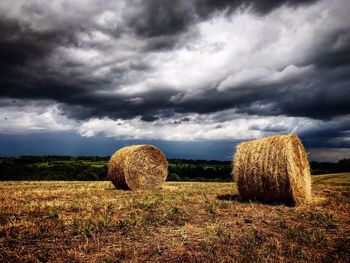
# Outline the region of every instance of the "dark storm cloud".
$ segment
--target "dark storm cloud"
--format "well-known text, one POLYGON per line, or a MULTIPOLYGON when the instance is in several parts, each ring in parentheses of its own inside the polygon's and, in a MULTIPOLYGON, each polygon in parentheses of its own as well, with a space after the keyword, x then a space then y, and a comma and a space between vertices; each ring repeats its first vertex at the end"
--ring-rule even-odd
POLYGON ((305 145, 305 147, 322 148, 350 148, 350 141, 345 139, 350 135, 350 120, 342 120, 340 121, 336 121, 331 124, 333 125, 327 125, 327 127, 317 127, 302 133, 301 136, 305 145))
MULTIPOLYGON (((120 26, 101 27, 87 17, 85 21, 81 16, 59 27, 46 30, 37 30, 31 25, 20 20, 0 18, 0 58, 1 74, 0 83, 1 87, 0 96, 4 98, 11 98, 37 100, 51 100, 57 102, 68 116, 79 119, 87 119, 93 117, 128 118, 140 116, 146 121, 156 120, 160 116, 171 116, 174 112, 187 113, 209 113, 227 109, 235 108, 237 112, 264 115, 284 114, 290 116, 302 116, 323 119, 350 113, 348 104, 349 100, 349 32, 348 28, 334 33, 324 40, 322 49, 316 50, 311 60, 306 64, 314 64, 319 72, 312 78, 297 84, 286 81, 277 85, 257 86, 253 84, 219 92, 216 86, 190 99, 177 101, 171 100, 173 96, 185 96, 185 94, 171 87, 156 89, 152 87, 136 95, 142 99, 137 103, 125 95, 95 92, 99 90, 107 91, 127 83, 125 76, 131 72, 144 72, 152 69, 149 63, 137 60, 145 53, 172 49, 180 39, 179 35, 186 31, 190 25, 196 21, 206 19, 222 11, 230 13, 239 8, 247 8, 259 15, 265 15, 281 5, 297 6, 314 2, 309 0, 301 1, 211 1, 169 1, 159 0, 157 1, 142 1, 138 8, 122 21, 120 26), (50 55, 60 47, 89 47, 100 48, 104 51, 109 49, 80 41, 77 34, 84 33, 88 34, 94 29, 100 29, 117 39, 123 34, 136 33, 144 43, 135 61, 121 66, 112 66, 108 76, 101 78, 92 76, 78 63, 68 58, 57 67, 51 65, 50 55)), ((46 11, 41 6, 30 5, 23 8, 24 12, 41 15, 46 11)), ((111 6, 103 1, 96 12, 111 6)))
MULTIPOLYGON (((250 94, 242 95, 241 93, 234 101, 238 111, 244 113, 268 116, 281 115, 307 117, 326 120, 338 116, 350 114, 350 109, 349 105, 350 99, 350 95, 349 91, 350 83, 348 76, 350 76, 350 64, 345 67, 328 68, 327 70, 322 70, 314 76, 294 86, 286 82, 281 86, 275 86, 265 87, 262 91, 258 89, 250 89, 250 94)), ((226 97, 228 104, 229 99, 226 97)))
POLYGON ((282 83, 265 85, 256 85, 253 83, 222 92, 214 88, 207 90, 205 94, 183 104, 177 109, 182 112, 191 111, 205 113, 217 111, 232 108, 236 108, 237 112, 267 116, 281 115, 307 117, 318 119, 330 119, 334 117, 343 115, 350 114, 350 44, 350 26, 337 32, 333 32, 326 36, 309 60, 305 62, 305 65, 314 65, 316 70, 313 75, 300 81, 294 82, 289 80, 282 83))
POLYGON ((179 0, 175 1, 171 0, 150 0, 148 1, 141 1, 139 10, 134 13, 125 19, 127 27, 136 34, 144 38, 146 44, 145 51, 169 50, 175 47, 180 40, 179 35, 185 32, 193 23, 210 18, 220 12, 225 12, 227 15, 239 9, 247 9, 259 15, 265 15, 277 8, 283 5, 296 7, 300 5, 316 2, 318 0, 299 0, 295 1, 287 0, 270 0, 266 1, 252 0, 179 0))
POLYGON ((349 27, 341 29, 335 32, 330 33, 324 40, 324 45, 320 46, 318 50, 315 51, 315 55, 312 58, 313 62, 317 64, 321 68, 326 68, 324 69, 333 68, 344 66, 348 66, 350 63, 350 32, 349 27))
POLYGON ((302 90, 298 92, 286 94, 286 97, 282 98, 275 106, 281 114, 285 114, 291 116, 304 116, 319 119, 330 119, 336 116, 344 115, 350 113, 349 104, 350 98, 349 91, 350 81, 346 81, 344 82, 339 82, 335 84, 329 82, 317 83, 307 89, 302 90))
POLYGON ((152 37, 162 35, 171 35, 183 31, 186 26, 194 19, 193 14, 192 5, 191 1, 182 0, 178 1, 164 0, 166 1, 156 0, 149 1, 141 1, 142 8, 133 16, 129 20, 129 24, 135 31, 138 34, 145 37, 152 37))
MULTIPOLYGON (((273 107, 266 108, 266 112, 260 110, 254 113, 267 114, 284 114, 290 116, 302 116, 320 119, 329 119, 335 116, 350 114, 350 94, 349 90, 350 86, 350 27, 337 32, 333 32, 326 37, 320 46, 306 63, 315 65, 317 72, 313 77, 308 78, 294 87, 289 83, 284 83, 280 89, 281 94, 275 94, 271 93, 265 97, 265 103, 272 103, 273 107)), ((258 101, 262 97, 258 94, 252 96, 254 101, 256 96, 258 101)))
POLYGON ((261 15, 264 15, 283 5, 292 6, 296 6, 304 4, 308 4, 318 1, 316 0, 298 0, 294 1, 290 0, 266 0, 264 1, 254 0, 201 0, 195 0, 196 9, 200 15, 205 16, 210 15, 213 11, 222 11, 227 10, 228 12, 232 12, 239 8, 248 8, 252 11, 257 13, 261 15))
POLYGON ((171 0, 150 0, 150 1, 141 1, 142 8, 133 16, 128 21, 130 27, 134 29, 137 34, 146 37, 151 37, 163 35, 173 35, 183 31, 192 23, 199 20, 208 18, 216 13, 225 11, 229 14, 240 8, 241 9, 248 9, 260 15, 264 15, 283 5, 294 6, 316 2, 318 0, 299 0, 295 1, 289 0, 268 0, 264 1, 256 0, 182 0, 175 1, 171 0))
POLYGON ((142 95, 143 101, 139 103, 130 103, 130 97, 114 95, 115 96, 107 95, 97 95, 93 93, 79 93, 79 97, 73 97, 63 98, 61 103, 64 103, 60 106, 69 117, 77 119, 87 119, 93 117, 108 117, 114 119, 120 118, 125 119, 133 118, 136 116, 142 116, 142 120, 147 121, 152 121, 157 119, 157 116, 163 113, 170 106, 168 102, 169 98, 173 92, 171 91, 161 91, 163 92, 142 95))
POLYGON ((21 67, 29 67, 38 60, 42 60, 52 52, 54 48, 61 45, 64 46, 74 45, 76 41, 74 32, 67 31, 63 31, 59 29, 50 31, 40 32, 33 30, 30 25, 13 19, 9 19, 0 17, 0 32, 1 36, 0 43, 0 60, 1 70, 7 72, 15 71, 17 69, 21 67))
POLYGON ((167 36, 161 35, 163 36, 158 36, 149 38, 147 39, 146 44, 144 50, 145 52, 152 51, 156 51, 169 50, 175 47, 179 40, 179 36, 175 35, 165 35, 167 36))
MULTIPOLYGON (((260 1, 256 0, 172 0, 127 1, 125 6, 119 5, 122 1, 98 1, 88 1, 81 8, 67 2, 67 9, 48 3, 44 5, 34 1, 27 1, 21 5, 17 15, 0 9, 0 107, 4 109, 32 108, 41 115, 51 104, 57 104, 61 114, 77 121, 78 125, 91 118, 135 119, 146 127, 164 123, 176 126, 184 123, 205 125, 211 123, 218 129, 225 129, 225 121, 235 122, 235 118, 258 118, 266 116, 308 117, 314 126, 305 130, 301 129, 299 134, 308 148, 350 148, 350 123, 346 118, 350 113, 350 26, 339 22, 335 14, 330 12, 328 18, 322 18, 322 10, 332 6, 325 6, 325 1, 303 0, 260 1), (215 46, 209 41, 204 48, 198 43, 202 38, 199 25, 215 23, 225 20, 243 29, 235 31, 235 43, 226 43, 235 51, 236 46, 241 47, 240 38, 244 38, 244 27, 234 18, 248 12, 251 20, 256 19, 262 23, 270 23, 271 31, 260 34, 249 36, 253 46, 248 53, 238 56, 254 57, 238 70, 224 63, 220 71, 188 72, 198 65, 198 71, 203 71, 199 64, 166 64, 177 59, 176 51, 183 50, 184 60, 191 60, 192 53, 201 53, 193 59, 211 52, 220 52, 220 42, 215 46), (321 10, 317 15, 300 13, 297 9, 288 9, 288 14, 293 14, 284 20, 277 17, 286 15, 282 9, 269 14, 281 6, 314 8, 313 4, 321 10), (277 63, 271 59, 288 41, 297 43, 298 49, 291 48, 292 58, 282 54, 277 63), (259 74, 260 68, 268 68, 266 78, 276 75, 278 80, 266 81, 259 74), (252 80, 241 81, 240 74, 246 69, 253 75, 252 80), (237 76, 238 81, 221 89, 220 84, 237 76), (299 19, 306 22, 305 28, 292 28, 302 24, 292 22, 299 19), (283 30, 296 35, 295 39, 283 36, 283 30), (280 22, 280 27, 274 27, 268 16, 280 22), (256 49, 264 50, 269 56, 260 56, 256 49), (317 23, 318 18, 325 23, 321 30, 317 23), (193 75, 200 74, 196 81, 188 79, 193 75), (305 69, 311 69, 308 74, 299 74, 305 69), (299 49, 303 56, 298 61, 299 49), (304 50, 302 44, 311 46, 304 50), (272 62, 261 63, 260 59, 272 62), (197 118, 195 113, 204 114, 197 118), (331 26, 338 23, 343 26, 331 26), (98 55, 90 56, 94 51, 98 55)), ((276 124, 266 120, 266 124, 253 124, 246 129, 265 135, 285 132, 290 129, 282 120, 276 124)), ((233 64, 241 62, 240 58, 228 53, 233 64)), ((208 64, 217 62, 215 58, 208 56, 208 64)), ((215 27, 203 33, 216 34, 215 27)))

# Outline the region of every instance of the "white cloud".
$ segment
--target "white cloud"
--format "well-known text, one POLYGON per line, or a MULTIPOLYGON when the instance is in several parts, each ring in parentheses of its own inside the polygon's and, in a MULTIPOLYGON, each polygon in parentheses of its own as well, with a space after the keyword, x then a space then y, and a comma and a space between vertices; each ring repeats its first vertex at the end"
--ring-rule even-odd
POLYGON ((303 80, 315 72, 315 66, 309 63, 314 51, 322 44, 325 36, 330 33, 346 27, 350 22, 343 5, 322 1, 315 4, 294 9, 284 6, 263 17, 258 16, 248 12, 235 12, 230 18, 221 13, 209 20, 201 21, 190 28, 191 39, 173 50, 143 54, 141 58, 153 68, 149 72, 138 72, 137 78, 130 78, 128 82, 115 90, 116 93, 131 96, 145 92, 151 93, 155 89, 171 87, 185 93, 178 100, 186 101, 206 92, 206 90, 216 87, 221 91, 247 85, 257 86, 282 84, 291 81, 303 80))
POLYGON ((280 84, 285 82, 289 82, 303 78, 310 74, 314 72, 314 66, 310 65, 303 67, 298 67, 294 65, 289 65, 281 71, 272 70, 267 68, 263 68, 245 69, 241 71, 234 75, 230 75, 228 78, 221 82, 217 89, 221 91, 232 88, 253 85, 253 86, 266 85, 273 85, 280 84))
POLYGON ((187 115, 187 120, 183 121, 183 115, 178 115, 178 118, 165 119, 161 119, 154 122, 144 122, 137 118, 129 120, 117 120, 93 118, 84 122, 79 126, 78 131, 82 136, 90 137, 100 135, 108 137, 113 137, 121 139, 150 139, 179 141, 202 140, 244 140, 257 138, 277 133, 290 133, 296 127, 300 127, 300 131, 310 128, 312 122, 306 118, 284 117, 285 116, 271 117, 263 117, 255 116, 237 115, 231 112, 226 112, 227 115, 231 115, 231 118, 224 121, 217 121, 215 114, 203 115, 197 114, 187 115))
POLYGON ((70 120, 62 114, 56 105, 38 105, 28 103, 28 105, 12 106, 7 106, 1 107, 0 118, 0 133, 19 133, 47 131, 65 131, 72 130, 76 125, 75 121, 70 120))
MULTIPOLYGON (((97 1, 65 1, 21 1, 0 1, 0 14, 5 17, 16 18, 29 23, 33 30, 41 31, 66 28, 72 25, 92 24, 91 30, 77 32, 74 36, 78 38, 73 45, 52 50, 51 65, 71 74, 74 69, 80 73, 79 77, 106 79, 106 86, 96 87, 95 94, 125 95, 128 103, 139 106, 147 101, 143 94, 171 88, 181 92, 171 97, 171 102, 181 102, 195 98, 211 89, 216 88, 220 91, 234 90, 239 87, 275 85, 303 79, 313 74, 316 69, 310 59, 328 34, 348 27, 350 23, 349 6, 345 1, 319 1, 314 4, 293 9, 283 6, 264 16, 258 16, 247 11, 234 13, 230 16, 218 13, 211 19, 192 24, 187 32, 179 33, 177 45, 172 49, 145 51, 149 39, 137 36, 130 28, 123 32, 117 30, 124 26, 126 16, 135 11, 123 1, 111 1, 109 10, 97 1), (73 69, 65 67, 67 61, 76 62, 77 66, 73 69), (134 64, 144 65, 146 70, 132 70, 134 64), (30 12, 30 5, 36 5, 35 9, 43 12, 30 12)), ((208 114, 177 114, 167 119, 161 119, 154 122, 143 122, 140 117, 127 120, 104 118, 93 118, 79 123, 64 116, 55 102, 44 105, 0 106, 0 132, 67 131, 76 131, 83 136, 90 137, 99 135, 124 139, 197 140, 245 140, 277 133, 289 133, 297 127, 297 132, 304 132, 317 129, 322 129, 336 123, 299 117, 242 115, 236 113, 235 109, 208 114), (187 117, 189 121, 178 121, 187 117)), ((334 49, 344 48, 349 39, 343 37, 334 40, 334 49)), ((266 108, 270 105, 252 105, 266 108)))
MULTIPOLYGON (((76 33, 78 47, 60 48, 53 52, 52 63, 58 67, 61 63, 63 70, 66 61, 80 62, 79 70, 88 77, 107 78, 111 83, 109 87, 102 87, 103 91, 135 97, 143 93, 151 93, 162 88, 173 88, 185 94, 178 99, 184 101, 189 100, 215 87, 220 91, 247 85, 272 85, 294 80, 299 80, 313 73, 314 67, 307 62, 328 33, 341 29, 349 25, 348 6, 342 1, 319 1, 311 5, 294 8, 283 6, 262 17, 247 11, 237 11, 228 17, 223 13, 218 13, 212 18, 193 25, 179 36, 179 44, 174 49, 160 52, 143 52, 148 39, 139 37, 132 33, 132 29, 125 29, 125 17, 139 11, 136 6, 128 5, 126 1, 99 2, 95 0, 83 1, 49 1, 44 5, 42 1, 18 1, 12 4, 0 3, 1 14, 10 17, 18 17, 27 22, 36 30, 45 30, 73 25, 91 24, 91 30, 76 33), (115 69, 126 68, 134 61, 145 63, 151 70, 133 72, 129 70, 122 77, 114 73, 115 69), (114 38, 106 32, 116 31, 123 26, 126 31, 114 38)), ((346 41, 338 38, 335 46, 342 46, 346 41)))

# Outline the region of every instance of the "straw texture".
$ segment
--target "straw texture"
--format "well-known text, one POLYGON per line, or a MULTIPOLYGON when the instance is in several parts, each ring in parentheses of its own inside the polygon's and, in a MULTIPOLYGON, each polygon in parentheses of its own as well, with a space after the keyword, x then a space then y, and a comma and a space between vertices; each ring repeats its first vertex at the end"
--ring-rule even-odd
POLYGON ((233 171, 234 177, 237 182, 239 193, 243 199, 248 199, 259 200, 265 202, 281 202, 290 205, 297 205, 311 201, 311 180, 309 164, 306 153, 301 141, 295 133, 291 135, 281 135, 268 137, 261 139, 244 142, 238 145, 233 162, 233 171))
POLYGON ((168 171, 168 166, 167 161, 164 155, 157 147, 150 145, 134 145, 132 146, 124 147, 112 155, 109 162, 108 171, 108 179, 119 189, 128 189, 132 190, 143 189, 151 189, 160 187, 166 179, 168 171))

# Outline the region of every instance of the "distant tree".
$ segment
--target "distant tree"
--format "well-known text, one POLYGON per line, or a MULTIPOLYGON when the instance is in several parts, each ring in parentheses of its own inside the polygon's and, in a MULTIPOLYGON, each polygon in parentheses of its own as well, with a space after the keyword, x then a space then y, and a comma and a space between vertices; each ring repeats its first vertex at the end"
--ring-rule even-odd
POLYGON ((181 181, 181 178, 175 173, 170 173, 167 177, 167 181, 181 181))

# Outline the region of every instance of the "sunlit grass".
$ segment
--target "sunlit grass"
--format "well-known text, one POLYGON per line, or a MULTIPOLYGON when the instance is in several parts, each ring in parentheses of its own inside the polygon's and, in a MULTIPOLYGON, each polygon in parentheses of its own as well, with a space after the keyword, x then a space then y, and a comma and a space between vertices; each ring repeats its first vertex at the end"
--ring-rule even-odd
POLYGON ((319 184, 337 185, 350 186, 350 173, 339 173, 337 174, 329 174, 319 175, 313 176, 313 182, 319 184))
POLYGON ((349 174, 313 176, 314 203, 294 208, 285 206, 240 201, 235 183, 194 183, 168 182, 160 190, 138 191, 133 192, 117 190, 108 182, 31 181, 27 182, 0 182, 0 261, 70 261, 85 262, 90 261, 101 262, 136 261, 169 262, 194 261, 209 262, 225 262, 328 261, 336 261, 345 262, 349 257, 350 201, 349 174))

